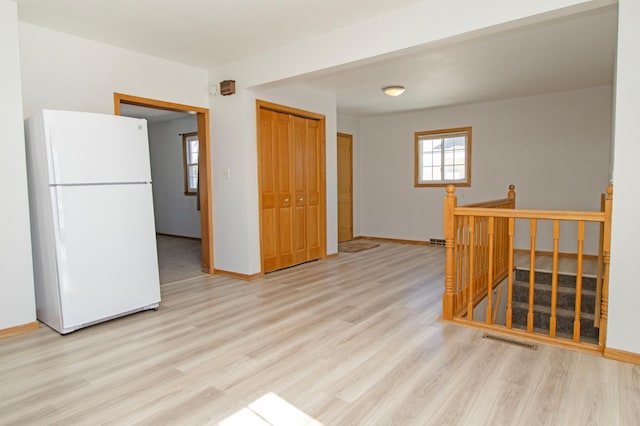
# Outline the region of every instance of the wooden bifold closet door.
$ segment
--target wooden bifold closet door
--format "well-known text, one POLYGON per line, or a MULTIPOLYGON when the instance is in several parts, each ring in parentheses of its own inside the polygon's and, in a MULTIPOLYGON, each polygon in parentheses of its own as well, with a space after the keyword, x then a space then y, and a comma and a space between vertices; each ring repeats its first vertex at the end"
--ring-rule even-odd
POLYGON ((323 186, 324 172, 324 143, 319 120, 263 108, 259 108, 259 141, 258 158, 260 175, 261 199, 261 239, 263 272, 269 272, 324 257, 323 237, 324 223, 324 190, 323 186))

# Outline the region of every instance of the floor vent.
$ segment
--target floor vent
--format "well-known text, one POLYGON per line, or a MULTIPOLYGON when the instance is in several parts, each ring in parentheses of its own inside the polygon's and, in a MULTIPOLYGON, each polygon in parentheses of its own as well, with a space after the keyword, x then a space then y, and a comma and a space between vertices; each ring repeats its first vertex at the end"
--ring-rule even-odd
POLYGON ((527 343, 500 336, 492 335, 486 333, 481 337, 483 338, 510 344, 532 350, 537 350, 539 345, 527 343))
POLYGON ((429 245, 432 246, 437 246, 444 247, 445 245, 445 240, 443 239, 439 239, 431 238, 429 241, 429 245))

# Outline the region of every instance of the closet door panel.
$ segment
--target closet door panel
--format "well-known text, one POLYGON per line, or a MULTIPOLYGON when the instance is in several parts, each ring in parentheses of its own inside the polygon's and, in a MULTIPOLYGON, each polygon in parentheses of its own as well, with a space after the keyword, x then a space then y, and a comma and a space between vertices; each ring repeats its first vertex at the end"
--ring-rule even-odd
POLYGON ((305 118, 297 114, 283 113, 260 107, 259 112, 259 166, 261 214, 261 241, 263 272, 269 272, 323 257, 324 253, 324 183, 324 142, 319 119, 305 118))
POLYGON ((274 113, 276 121, 275 128, 275 135, 277 158, 277 162, 275 170, 278 199, 277 227, 278 235, 279 254, 280 260, 278 265, 278 269, 294 265, 295 264, 293 246, 293 217, 294 213, 293 208, 293 170, 292 164, 293 158, 292 145, 290 126, 290 116, 280 113, 274 113))
POLYGON ((261 206, 262 210, 261 221, 261 240, 263 261, 265 270, 272 270, 277 269, 279 261, 278 249, 277 210, 277 206, 276 202, 277 196, 275 169, 276 159, 276 146, 274 143, 274 113, 267 110, 261 110, 259 130, 260 131, 259 146, 261 162, 260 167, 261 191, 261 206))
POLYGON ((307 135, 305 147, 306 155, 305 185, 306 201, 306 226, 307 246, 309 254, 309 259, 319 259, 322 255, 322 219, 321 211, 322 205, 320 197, 323 174, 321 170, 321 157, 323 153, 320 137, 319 121, 315 120, 307 119, 307 135))
POLYGON ((271 271, 279 268, 279 256, 277 251, 278 243, 276 239, 277 234, 273 231, 276 227, 276 222, 277 222, 274 209, 270 210, 263 210, 262 225, 263 232, 262 239, 262 254, 264 261, 264 267, 265 271, 271 271))
POLYGON ((306 122, 305 118, 292 116, 292 126, 293 144, 295 153, 293 166, 294 168, 295 209, 294 218, 294 256, 296 263, 301 263, 309 260, 307 244, 306 226, 307 220, 307 204, 305 188, 306 170, 306 141, 307 137, 306 122))

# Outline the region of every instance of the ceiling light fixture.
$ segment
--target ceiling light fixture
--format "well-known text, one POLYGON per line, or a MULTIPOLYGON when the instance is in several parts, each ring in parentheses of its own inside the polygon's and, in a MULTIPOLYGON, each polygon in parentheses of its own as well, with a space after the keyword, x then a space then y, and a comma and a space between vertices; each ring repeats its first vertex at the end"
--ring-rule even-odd
POLYGON ((405 87, 398 85, 393 85, 391 86, 383 87, 382 89, 383 93, 384 93, 389 96, 398 96, 405 92, 405 87))

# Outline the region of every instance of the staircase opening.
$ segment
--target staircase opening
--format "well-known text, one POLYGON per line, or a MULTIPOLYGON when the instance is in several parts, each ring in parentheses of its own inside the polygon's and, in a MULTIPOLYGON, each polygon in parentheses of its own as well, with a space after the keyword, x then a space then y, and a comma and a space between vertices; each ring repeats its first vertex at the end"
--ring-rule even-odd
POLYGON ((442 319, 492 332, 500 332, 506 335, 594 353, 603 353, 606 339, 606 325, 608 313, 608 303, 612 186, 601 196, 601 211, 522 210, 515 207, 515 188, 511 184, 506 198, 458 207, 454 186, 449 185, 444 207, 444 229, 446 253, 442 319))

